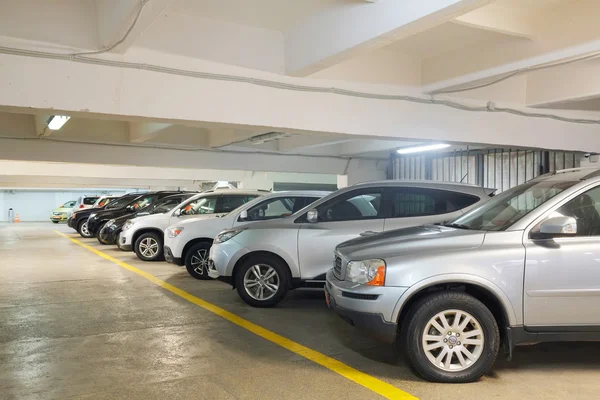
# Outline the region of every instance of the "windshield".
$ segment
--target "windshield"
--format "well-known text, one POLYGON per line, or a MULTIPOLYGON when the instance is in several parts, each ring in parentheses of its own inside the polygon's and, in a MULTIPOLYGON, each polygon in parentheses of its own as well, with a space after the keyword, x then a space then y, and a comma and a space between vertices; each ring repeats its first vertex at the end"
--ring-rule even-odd
POLYGON ((535 181, 518 186, 503 193, 495 197, 480 207, 458 218, 448 225, 466 229, 493 231, 502 231, 507 229, 512 225, 538 207, 558 194, 579 182, 535 181))
POLYGON ((133 196, 131 195, 127 195, 129 196, 125 196, 115 199, 108 204, 104 207, 106 210, 117 209, 121 208, 125 206, 131 202, 137 195, 133 196))
POLYGON ((177 206, 182 203, 183 197, 177 197, 175 198, 165 198, 149 206, 143 211, 149 214, 163 214, 171 210, 177 206))

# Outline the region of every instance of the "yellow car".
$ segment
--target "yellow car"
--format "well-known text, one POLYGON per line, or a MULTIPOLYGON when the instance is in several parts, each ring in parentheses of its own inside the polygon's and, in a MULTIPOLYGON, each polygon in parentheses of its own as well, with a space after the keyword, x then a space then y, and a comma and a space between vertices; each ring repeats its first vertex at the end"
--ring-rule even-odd
POLYGON ((66 221, 68 219, 69 215, 72 211, 73 207, 75 206, 76 202, 74 199, 73 201, 69 201, 57 208, 53 209, 51 214, 50 219, 53 223, 58 223, 62 221, 66 221))

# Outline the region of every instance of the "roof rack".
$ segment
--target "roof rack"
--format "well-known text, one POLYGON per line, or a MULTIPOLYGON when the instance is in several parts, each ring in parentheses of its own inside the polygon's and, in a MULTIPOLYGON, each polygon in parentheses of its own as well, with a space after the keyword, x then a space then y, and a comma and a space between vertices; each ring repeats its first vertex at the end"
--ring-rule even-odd
POLYGON ((553 175, 556 175, 562 173, 573 172, 578 171, 591 169, 592 170, 598 170, 598 167, 575 167, 577 168, 572 168, 557 170, 556 170, 550 173, 553 175))

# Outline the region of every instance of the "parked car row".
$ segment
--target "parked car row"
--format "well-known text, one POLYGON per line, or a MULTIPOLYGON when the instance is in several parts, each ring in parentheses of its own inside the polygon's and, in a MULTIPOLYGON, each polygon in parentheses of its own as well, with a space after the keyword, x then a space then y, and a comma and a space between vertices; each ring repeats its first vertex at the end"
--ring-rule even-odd
POLYGON ((74 210, 80 211, 85 209, 96 208, 101 208, 113 199, 114 199, 120 196, 106 195, 101 196, 82 196, 75 200, 69 201, 58 207, 52 210, 50 220, 55 223, 66 221, 70 218, 74 210))
POLYGON ((185 266, 192 277, 202 280, 216 278, 233 286, 244 302, 256 307, 270 307, 279 303, 289 290, 302 287, 324 287, 326 304, 350 324, 388 343, 400 340, 414 370, 427 380, 442 382, 472 382, 490 370, 501 349, 510 360, 515 345, 544 341, 600 340, 600 295, 600 272, 597 267, 600 250, 600 170, 575 169, 544 175, 492 198, 494 190, 453 183, 383 181, 356 185, 328 194, 324 192, 289 192, 271 193, 232 190, 193 194, 175 193, 135 214, 128 205, 102 228, 122 250, 132 250, 145 262, 166 258, 167 262, 185 266))

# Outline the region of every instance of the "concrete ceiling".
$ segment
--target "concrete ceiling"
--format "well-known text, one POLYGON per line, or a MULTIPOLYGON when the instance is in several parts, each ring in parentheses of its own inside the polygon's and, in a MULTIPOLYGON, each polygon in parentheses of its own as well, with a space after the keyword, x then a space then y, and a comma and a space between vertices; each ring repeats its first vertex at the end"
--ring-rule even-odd
POLYGON ((174 0, 168 11, 191 15, 202 18, 215 20, 279 31, 283 32, 309 16, 336 6, 342 6, 354 3, 359 3, 363 0, 266 0, 241 1, 237 0, 174 0))

